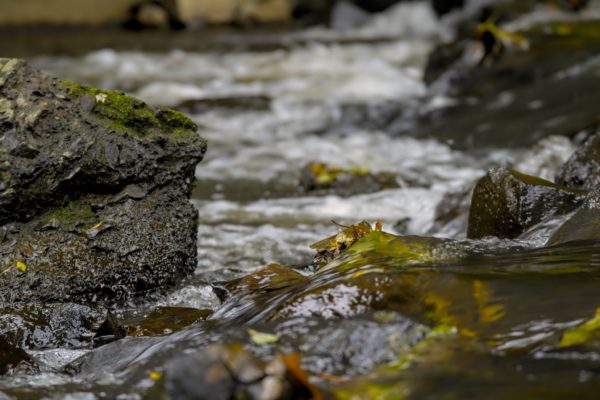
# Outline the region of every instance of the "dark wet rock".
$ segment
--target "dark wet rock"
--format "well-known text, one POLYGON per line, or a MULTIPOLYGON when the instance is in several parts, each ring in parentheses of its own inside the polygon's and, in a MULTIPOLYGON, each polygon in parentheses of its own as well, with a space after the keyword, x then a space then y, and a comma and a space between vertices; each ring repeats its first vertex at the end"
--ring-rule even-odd
POLYGON ((574 241, 591 240, 596 240, 600 239, 600 188, 597 187, 587 196, 584 202, 571 217, 568 218, 548 240, 547 245, 555 245, 574 241))
POLYGON ((385 172, 374 173, 358 168, 342 168, 317 162, 311 162, 304 167, 301 172, 300 182, 302 188, 306 193, 325 194, 335 194, 341 196, 349 196, 362 193, 369 193, 399 187, 396 177, 393 173, 385 172))
POLYGON ((51 78, 33 69, 21 60, 1 59, 0 64, 0 114, 5 120, 0 151, 0 225, 4 225, 3 239, 0 243, 0 299, 4 302, 42 301, 51 302, 88 301, 116 301, 170 285, 195 268, 197 214, 188 202, 195 165, 201 160, 206 149, 206 142, 197 135, 195 124, 182 114, 160 107, 151 107, 142 102, 119 93, 85 87, 51 78))
POLYGON ((32 370, 34 363, 24 350, 12 344, 8 343, 1 338, 0 339, 0 375, 2 375, 15 370, 32 370))
POLYGON ((202 351, 176 358, 168 364, 165 373, 165 399, 206 399, 223 400, 247 398, 254 398, 250 395, 248 386, 259 383, 265 376, 265 364, 253 356, 239 344, 231 344, 229 345, 213 345, 202 351))
POLYGON ((92 338, 101 325, 105 317, 106 312, 82 305, 68 303, 64 304, 25 304, 0 307, 0 340, 22 348, 34 349, 65 348, 90 348, 92 343, 92 338))
MULTIPOLYGON (((280 339, 277 346, 273 346, 273 351, 289 346, 301 348, 304 362, 308 371, 315 373, 326 373, 335 376, 352 376, 371 371, 374 367, 398 360, 423 339, 431 331, 427 327, 392 311, 383 311, 379 312, 368 312, 354 318, 338 320, 325 320, 321 318, 295 318, 280 322, 274 329, 280 339), (306 328, 310 326, 310 335, 306 334, 306 328)), ((260 346, 256 351, 265 350, 267 346, 260 346)))
POLYGON ((595 134, 587 140, 583 146, 577 150, 563 166, 556 176, 556 183, 578 189, 592 189, 600 184, 600 134, 595 134))
POLYGON ((208 399, 212 400, 247 399, 308 399, 320 397, 318 391, 309 381, 309 376, 301 369, 299 354, 279 354, 267 363, 254 356, 240 343, 229 344, 214 344, 201 351, 177 357, 167 364, 163 380, 150 398, 155 399, 208 399), (160 386, 164 388, 162 394, 160 386))
POLYGON ((213 289, 222 302, 232 295, 236 295, 252 293, 266 293, 294 285, 305 280, 304 276, 298 272, 292 269, 284 267, 278 264, 270 264, 252 273, 241 278, 226 282, 213 284, 213 289))
POLYGON ((568 213, 576 208, 583 200, 585 192, 573 190, 542 179, 527 175, 505 168, 495 168, 479 180, 474 190, 470 210, 467 236, 472 239, 494 236, 501 238, 514 238, 518 236, 530 227, 553 215, 568 213))
POLYGON ((100 326, 97 331, 93 339, 94 346, 99 346, 121 339, 125 336, 125 329, 119 325, 117 320, 114 315, 110 312, 108 312, 104 321, 100 326))
POLYGON ((444 15, 457 8, 461 8, 464 4, 464 0, 432 0, 432 5, 435 11, 439 15, 444 15))
POLYGON ((127 336, 160 336, 176 332, 193 324, 198 321, 205 320, 212 312, 212 310, 181 307, 159 307, 149 313, 139 317, 126 318, 121 324, 127 336))

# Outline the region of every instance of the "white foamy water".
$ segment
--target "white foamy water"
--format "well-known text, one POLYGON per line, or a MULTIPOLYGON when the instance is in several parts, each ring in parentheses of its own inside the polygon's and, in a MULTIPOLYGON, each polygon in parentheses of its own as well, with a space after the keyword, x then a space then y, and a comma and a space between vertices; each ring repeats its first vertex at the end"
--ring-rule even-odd
MULTIPOLYGON (((318 28, 290 34, 290 40, 303 39, 305 44, 262 52, 242 51, 195 53, 176 51, 164 54, 102 50, 77 59, 57 58, 40 58, 36 62, 52 72, 69 79, 127 91, 149 102, 173 106, 187 100, 260 96, 267 100, 267 107, 255 109, 213 107, 191 117, 200 125, 200 134, 209 140, 209 151, 195 173, 204 196, 193 201, 200 213, 197 274, 220 271, 249 271, 271 262, 297 266, 311 259, 310 244, 338 230, 331 220, 341 223, 382 220, 386 229, 393 232, 400 221, 402 233, 424 234, 432 227, 436 207, 447 192, 470 184, 483 174, 492 157, 484 160, 472 157, 435 140, 391 136, 383 130, 373 130, 345 122, 375 106, 393 103, 399 113, 408 110, 415 114, 452 104, 452 99, 437 96, 428 99, 428 90, 422 79, 428 53, 439 40, 450 37, 450 28, 438 21, 425 2, 402 4, 374 17, 359 28, 337 31, 318 28), (401 188, 347 197, 302 195, 298 188, 301 168, 311 161, 320 161, 343 167, 355 167, 376 172, 394 173, 401 188)), ((161 304, 197 307, 215 307, 214 295, 204 282, 182 287, 161 304)), ((506 153, 497 152, 493 162, 506 162, 510 160, 506 153)))

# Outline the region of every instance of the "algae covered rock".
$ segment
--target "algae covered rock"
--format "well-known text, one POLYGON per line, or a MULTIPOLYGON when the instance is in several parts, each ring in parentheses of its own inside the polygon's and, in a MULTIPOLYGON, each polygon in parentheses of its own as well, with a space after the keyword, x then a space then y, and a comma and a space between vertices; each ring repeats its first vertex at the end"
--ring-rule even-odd
POLYGON ((196 133, 197 126, 184 115, 168 109, 151 106, 120 93, 85 87, 52 78, 32 68, 20 60, 0 59, 0 276, 0 302, 43 301, 63 302, 74 301, 116 301, 168 285, 192 270, 196 263, 196 225, 197 214, 188 200, 195 166, 203 158, 207 143, 196 133))
POLYGON ((487 175, 479 180, 474 190, 470 210, 468 228, 468 238, 475 239, 491 236, 502 238, 516 238, 528 228, 555 214, 564 214, 573 210, 583 199, 585 192, 570 189, 539 178, 527 175, 505 168, 496 168, 489 171, 487 175))

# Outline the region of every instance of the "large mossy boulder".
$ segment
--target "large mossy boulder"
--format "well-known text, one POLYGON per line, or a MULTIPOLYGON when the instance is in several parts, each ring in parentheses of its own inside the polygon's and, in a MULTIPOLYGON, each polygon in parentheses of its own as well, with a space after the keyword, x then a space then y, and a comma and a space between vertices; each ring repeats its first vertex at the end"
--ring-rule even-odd
POLYGON ((120 93, 90 88, 52 78, 15 59, 0 59, 0 302, 44 301, 63 302, 96 301, 113 302, 163 287, 192 271, 196 264, 196 212, 188 201, 195 167, 205 154, 206 142, 196 133, 197 126, 184 115, 165 108, 151 106, 120 93))
POLYGON ((494 168, 485 176, 479 180, 474 190, 470 210, 467 236, 471 239, 477 239, 489 236, 495 236, 501 238, 515 238, 526 230, 550 216, 564 214, 573 210, 582 202, 585 192, 564 187, 545 180, 505 168, 494 168))
POLYGON ((557 175, 556 179, 557 183, 570 187, 580 189, 592 189, 600 184, 600 134, 596 134, 589 138, 580 149, 575 152, 563 166, 557 175))

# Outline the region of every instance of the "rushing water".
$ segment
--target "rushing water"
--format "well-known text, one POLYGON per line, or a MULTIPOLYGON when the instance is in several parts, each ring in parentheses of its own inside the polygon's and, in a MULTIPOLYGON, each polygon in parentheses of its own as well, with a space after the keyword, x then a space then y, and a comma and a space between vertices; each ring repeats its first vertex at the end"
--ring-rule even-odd
MULTIPOLYGON (((310 316, 310 307, 331 308, 334 315, 344 315, 356 296, 353 285, 335 288, 333 305, 301 300, 302 288, 262 300, 230 302, 223 308, 210 284, 241 276, 272 262, 290 266, 309 265, 314 252, 308 246, 338 230, 331 220, 344 224, 381 219, 387 232, 463 239, 465 223, 445 226, 435 225, 435 210, 446 194, 466 192, 490 166, 517 163, 523 171, 549 178, 574 149, 569 139, 551 137, 534 150, 493 148, 475 152, 463 151, 442 140, 394 135, 355 122, 355 114, 376 118, 378 107, 393 107, 408 116, 432 112, 455 101, 437 88, 431 90, 423 83, 424 65, 434 45, 453 36, 449 23, 440 23, 425 3, 403 4, 360 28, 341 32, 317 29, 291 34, 306 39, 303 44, 271 50, 217 53, 193 53, 173 51, 163 54, 101 50, 79 58, 39 57, 32 61, 38 66, 62 78, 108 88, 124 90, 151 103, 176 106, 186 102, 202 136, 209 140, 209 152, 196 171, 198 184, 192 200, 199 212, 198 245, 198 267, 195 274, 166 296, 151 300, 145 306, 165 305, 215 309, 217 316, 240 322, 264 322, 270 311, 282 306, 305 308, 294 317, 310 316), (400 188, 343 197, 308 195, 298 188, 301 170, 311 160, 396 174, 400 188), (189 105, 201 99, 212 106, 189 105)), ((561 375, 552 351, 545 351, 549 338, 591 316, 590 311, 600 303, 596 276, 589 270, 599 262, 589 255, 589 247, 553 250, 532 250, 540 231, 531 233, 531 242, 469 243, 474 249, 485 248, 487 253, 446 266, 444 274, 431 270, 432 265, 408 274, 428 282, 423 289, 456 294, 451 305, 474 331, 478 325, 467 317, 474 299, 465 295, 484 285, 489 305, 501 304, 508 317, 477 335, 492 344, 497 354, 518 353, 517 361, 491 361, 475 351, 464 356, 473 368, 485 363, 484 372, 503 379, 480 382, 470 374, 439 372, 438 377, 417 369, 412 376, 419 383, 415 393, 440 394, 445 384, 466 396, 471 383, 491 390, 501 383, 526 385, 514 376, 519 368, 528 370, 533 380, 578 373, 580 383, 595 377, 596 372, 576 367, 561 375), (516 249, 512 257, 494 255, 490 249, 503 249, 512 246, 516 249), (566 263, 575 274, 564 280, 559 273, 566 263), (525 360, 523 349, 532 350, 533 358, 525 360), (453 383, 444 383, 444 376, 455 378, 453 383), (555 360, 545 365, 538 360, 555 360)), ((274 328, 291 348, 306 349, 307 370, 352 374, 365 374, 377 365, 392 361, 396 354, 375 348, 343 356, 351 361, 340 364, 335 353, 356 339, 364 343, 400 331, 409 337, 419 330, 398 317, 392 325, 379 326, 373 319, 362 324, 354 318, 338 324, 292 319, 274 328), (343 345, 329 338, 333 356, 317 343, 302 337, 311 323, 310 336, 335 338, 342 332, 365 332, 363 337, 351 338, 343 345)), ((36 352, 48 369, 35 376, 2 382, 5 387, 63 387, 70 399, 93 399, 101 397, 103 388, 128 382, 116 365, 101 373, 111 360, 97 363, 74 378, 53 371, 80 356, 84 350, 58 350, 36 352)), ((113 351, 120 367, 135 359, 139 364, 164 347, 203 343, 203 329, 145 341, 127 339, 113 351)), ((312 279, 312 288, 331 285, 342 277, 323 273, 312 279)), ((383 274, 393 287, 404 288, 403 274, 383 274)), ((500 398, 509 389, 502 389, 494 396, 500 398)), ((459 363, 461 356, 453 355, 451 362, 459 363)))

